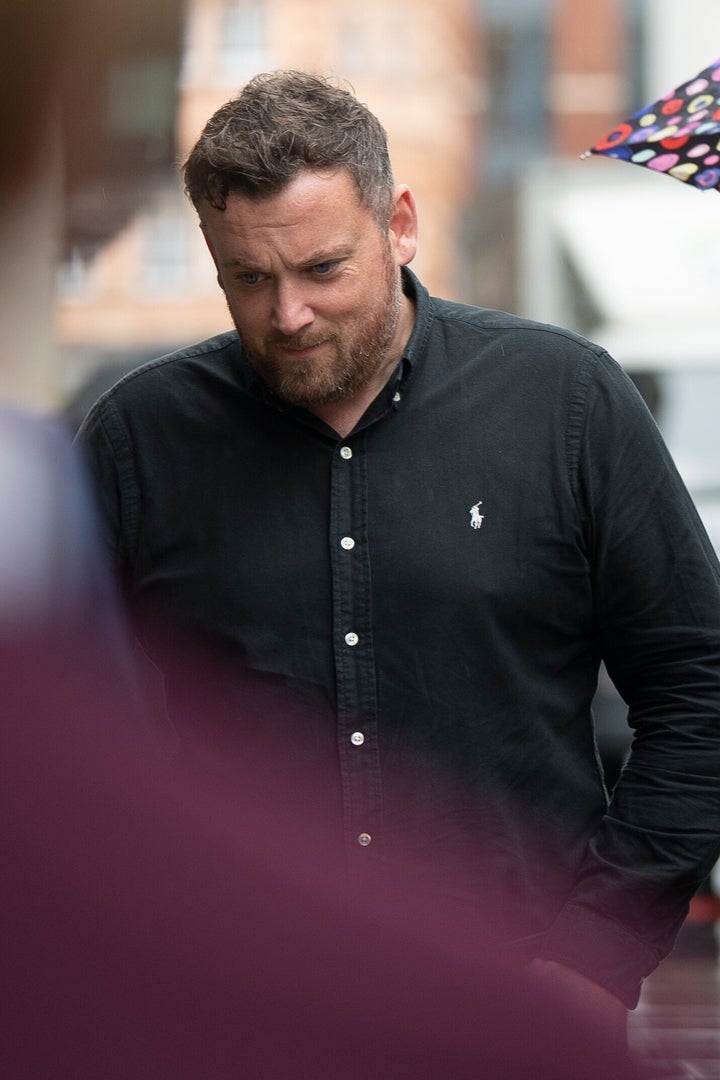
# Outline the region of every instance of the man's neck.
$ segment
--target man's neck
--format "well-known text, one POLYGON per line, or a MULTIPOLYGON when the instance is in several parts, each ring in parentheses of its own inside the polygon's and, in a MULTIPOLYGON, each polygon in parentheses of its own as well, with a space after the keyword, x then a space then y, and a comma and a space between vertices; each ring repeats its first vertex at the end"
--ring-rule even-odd
POLYGON ((335 431, 342 439, 351 433, 379 391, 375 390, 368 391, 364 389, 348 399, 322 406, 315 407, 310 411, 335 431))

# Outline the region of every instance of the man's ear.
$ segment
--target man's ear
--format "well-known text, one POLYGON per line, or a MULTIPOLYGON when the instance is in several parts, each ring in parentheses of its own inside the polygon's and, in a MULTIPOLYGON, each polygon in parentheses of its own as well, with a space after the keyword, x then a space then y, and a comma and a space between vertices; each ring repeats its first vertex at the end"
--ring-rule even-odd
POLYGON ((389 224, 389 235, 395 258, 396 264, 400 266, 409 264, 415 256, 417 249, 417 210, 413 193, 407 185, 398 185, 395 189, 393 197, 393 208, 389 224))
POLYGON ((221 279, 218 262, 212 242, 202 222, 200 222, 199 226, 217 271, 216 277, 218 284, 222 291, 224 292, 224 286, 221 279))

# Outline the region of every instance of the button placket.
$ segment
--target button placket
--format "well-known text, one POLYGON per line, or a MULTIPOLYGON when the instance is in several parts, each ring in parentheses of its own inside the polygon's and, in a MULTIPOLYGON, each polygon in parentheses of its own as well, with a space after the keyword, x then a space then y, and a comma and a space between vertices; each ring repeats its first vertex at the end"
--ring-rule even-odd
POLYGON ((352 447, 343 444, 337 448, 332 463, 330 521, 333 612, 337 698, 337 731, 347 850, 357 859, 362 849, 372 844, 375 850, 380 829, 382 807, 377 739, 377 702, 375 666, 372 639, 370 564, 367 542, 367 460, 363 438, 359 437, 352 447))

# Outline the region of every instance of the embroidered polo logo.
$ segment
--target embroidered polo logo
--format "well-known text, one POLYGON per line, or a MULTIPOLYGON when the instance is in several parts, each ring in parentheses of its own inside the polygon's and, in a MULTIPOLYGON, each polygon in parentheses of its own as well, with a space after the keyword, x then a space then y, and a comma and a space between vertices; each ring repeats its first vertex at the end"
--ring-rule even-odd
POLYGON ((482 506, 482 501, 479 501, 469 508, 471 527, 476 530, 481 528, 485 515, 480 514, 479 506, 482 506))

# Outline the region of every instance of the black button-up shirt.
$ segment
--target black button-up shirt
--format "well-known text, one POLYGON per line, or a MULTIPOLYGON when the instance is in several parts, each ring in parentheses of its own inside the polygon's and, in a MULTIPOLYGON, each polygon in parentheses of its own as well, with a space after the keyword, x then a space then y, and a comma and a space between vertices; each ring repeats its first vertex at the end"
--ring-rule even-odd
POLYGON ((720 682, 720 574, 714 553, 651 418, 627 377, 602 350, 564 330, 435 299, 405 270, 405 286, 416 304, 415 328, 396 374, 346 439, 306 411, 288 407, 265 391, 232 331, 154 362, 129 375, 98 402, 82 430, 119 563, 147 650, 166 671, 168 704, 179 727, 205 724, 194 703, 191 666, 172 662, 189 641, 211 659, 214 713, 227 753, 271 740, 279 793, 291 773, 318 778, 312 785, 331 844, 343 841, 352 873, 377 863, 406 867, 420 879, 487 912, 497 899, 513 935, 539 935, 536 948, 587 973, 633 1004, 640 980, 670 948, 692 893, 717 857, 720 682), (609 810, 594 743, 591 707, 601 657, 629 705, 635 747, 609 810))

